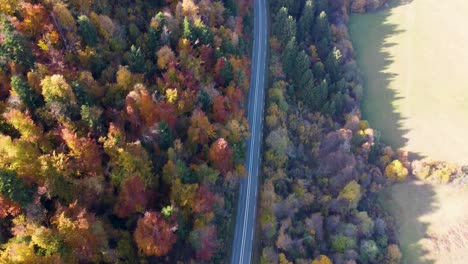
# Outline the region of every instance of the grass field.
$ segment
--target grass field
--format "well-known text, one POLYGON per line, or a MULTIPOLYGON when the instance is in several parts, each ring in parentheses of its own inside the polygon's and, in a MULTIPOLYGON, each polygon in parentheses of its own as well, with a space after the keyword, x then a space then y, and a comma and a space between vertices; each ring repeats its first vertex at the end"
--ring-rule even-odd
POLYGON ((468 252, 468 210, 468 190, 466 186, 430 184, 419 181, 413 181, 394 185, 381 195, 381 201, 389 211, 396 219, 399 229, 398 235, 403 255, 403 263, 412 264, 424 263, 451 264, 465 264, 468 252))
MULTIPOLYGON (((465 46, 468 41, 468 31, 465 27, 468 23, 468 0, 415 0, 407 4, 385 9, 376 13, 352 16, 350 22, 350 33, 364 79, 365 93, 362 108, 364 117, 370 121, 372 126, 382 132, 383 141, 395 148, 405 148, 415 157, 449 161, 468 164, 468 58, 468 50, 465 46)), ((397 221, 399 229, 399 237, 404 259, 403 263, 413 264, 422 263, 467 264, 468 249, 468 189, 464 187, 456 187, 448 185, 433 185, 417 181, 413 181, 395 185, 382 194, 381 201, 397 221)))
POLYGON ((468 50, 465 45, 468 41, 468 1, 464 0, 441 1, 437 0, 415 0, 407 4, 385 9, 376 13, 352 16, 350 22, 350 33, 358 59, 358 63, 364 76, 365 93, 362 108, 364 118, 368 119, 373 127, 381 131, 384 142, 396 148, 404 148, 417 157, 450 161, 468 164, 468 82, 468 50))

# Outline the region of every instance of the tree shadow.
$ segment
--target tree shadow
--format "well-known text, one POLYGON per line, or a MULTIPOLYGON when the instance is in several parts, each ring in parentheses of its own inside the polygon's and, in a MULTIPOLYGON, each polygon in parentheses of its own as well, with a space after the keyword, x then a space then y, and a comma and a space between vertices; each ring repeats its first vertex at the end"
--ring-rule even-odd
MULTIPOLYGON (((389 72, 389 68, 394 62, 394 57, 386 50, 399 44, 391 41, 391 37, 406 32, 394 24, 388 23, 387 19, 392 13, 392 9, 403 4, 408 4, 413 1, 403 0, 396 0, 389 2, 386 6, 379 9, 378 11, 366 14, 364 19, 361 17, 356 19, 352 16, 349 23, 349 30, 353 43, 355 53, 362 76, 363 85, 365 90, 361 106, 363 118, 368 120, 373 128, 377 128, 381 133, 383 143, 391 146, 395 149, 399 149, 405 147, 408 141, 407 135, 409 130, 403 128, 403 123, 407 118, 401 115, 397 110, 394 104, 405 97, 394 90, 390 89, 390 85, 398 74, 389 72)), ((419 153, 409 152, 410 159, 420 159, 425 158, 419 153)))
MULTIPOLYGON (((349 32, 352 39, 357 61, 362 74, 362 80, 365 91, 361 106, 363 118, 369 120, 371 126, 381 131, 382 141, 396 149, 404 148, 408 142, 408 129, 403 128, 403 123, 407 118, 397 111, 394 103, 405 98, 405 96, 390 88, 391 84, 399 74, 391 72, 389 67, 394 63, 394 58, 387 50, 399 44, 392 41, 392 37, 405 32, 399 28, 397 24, 388 23, 388 19, 392 14, 392 10, 398 6, 410 3, 414 0, 393 0, 377 11, 365 15, 365 19, 360 18, 356 19, 352 16, 349 23, 349 32)), ((436 199, 436 194, 433 186, 416 180, 412 180, 407 182, 396 184, 386 189, 379 194, 379 202, 393 218, 397 233, 389 238, 390 243, 399 241, 403 255, 403 263, 413 264, 422 263, 432 264, 436 261, 428 258, 428 250, 423 247, 421 240, 428 238, 428 223, 422 221, 422 217, 438 210, 439 205, 436 199)), ((410 160, 426 158, 419 153, 409 152, 410 160)))
MULTIPOLYGON (((402 263, 412 264, 416 264, 420 263, 429 264, 435 263, 435 260, 428 257, 429 251, 421 245, 421 240, 428 239, 428 223, 422 221, 420 218, 436 211, 440 208, 436 198, 436 194, 432 185, 416 180, 410 180, 410 181, 396 184, 379 193, 379 202, 393 218, 396 226, 397 234, 397 239, 400 244, 403 256, 402 263)), ((392 236, 389 242, 392 242, 392 236)))

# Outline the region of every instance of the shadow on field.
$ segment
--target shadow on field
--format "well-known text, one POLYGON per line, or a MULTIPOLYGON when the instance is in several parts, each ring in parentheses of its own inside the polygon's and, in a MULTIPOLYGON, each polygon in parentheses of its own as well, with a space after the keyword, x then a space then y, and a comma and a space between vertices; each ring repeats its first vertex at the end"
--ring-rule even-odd
POLYGON ((428 259, 428 251, 421 246, 420 241, 427 237, 428 229, 428 224, 421 221, 421 217, 437 210, 439 206, 436 201, 434 191, 432 185, 423 183, 419 181, 408 181, 408 182, 396 184, 379 194, 379 201, 394 218, 397 226, 398 234, 397 234, 403 256, 402 263, 413 264, 431 264, 436 262, 432 259, 428 259))
MULTIPOLYGON (((349 28, 359 66, 363 74, 363 81, 365 92, 362 104, 363 117, 369 120, 371 126, 381 131, 382 135, 382 141, 395 149, 403 148, 408 141, 406 134, 410 131, 402 128, 403 116, 395 110, 394 103, 404 97, 388 88, 390 84, 398 74, 389 72, 389 66, 394 62, 394 58, 385 49, 399 44, 391 42, 391 37, 405 32, 395 24, 388 23, 387 19, 392 13, 392 9, 399 5, 408 4, 414 1, 397 1, 390 1, 386 7, 357 19, 351 18, 349 28)), ((423 263, 428 264, 436 263, 433 259, 428 259, 428 253, 419 242, 427 237, 428 229, 428 224, 421 221, 421 217, 437 210, 439 206, 436 201, 434 189, 431 185, 415 181, 396 184, 383 191, 379 195, 379 202, 394 217, 397 231, 396 236, 400 244, 403 255, 402 263, 413 264, 423 263)), ((410 153, 410 159, 420 159, 424 157, 417 153, 410 153)), ((391 242, 396 237, 389 237, 391 242)))
MULTIPOLYGON (((397 25, 388 23, 387 19, 391 14, 393 8, 399 5, 408 4, 413 1, 403 0, 395 0, 388 3, 386 7, 380 9, 379 11, 363 15, 366 17, 355 19, 351 18, 349 28, 350 33, 353 43, 358 63, 363 75, 363 82, 365 90, 361 108, 364 118, 369 120, 372 126, 381 132, 383 142, 395 149, 403 148, 409 140, 405 135, 410 131, 407 129, 403 129, 402 124, 405 119, 401 114, 396 111, 394 104, 395 102, 404 98, 401 94, 397 94, 394 90, 389 89, 389 85, 398 74, 389 72, 389 67, 394 61, 393 57, 385 49, 399 44, 390 42, 389 38, 398 34, 404 33, 404 30, 398 29, 397 25)), ((420 159, 425 158, 418 153, 409 153, 410 159, 420 159)))

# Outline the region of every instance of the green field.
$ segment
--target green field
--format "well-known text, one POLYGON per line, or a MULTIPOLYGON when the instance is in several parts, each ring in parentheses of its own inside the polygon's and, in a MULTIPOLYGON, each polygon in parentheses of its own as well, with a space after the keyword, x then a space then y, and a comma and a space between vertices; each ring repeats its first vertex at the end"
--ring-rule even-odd
POLYGON ((437 0, 415 0, 407 4, 385 9, 376 13, 352 16, 350 22, 350 33, 357 56, 358 62, 364 77, 365 94, 362 107, 363 116, 370 121, 372 126, 382 132, 383 141, 395 148, 404 148, 417 157, 450 161, 468 164, 468 68, 468 50, 465 45, 468 41, 468 1, 462 0, 441 1, 437 0))

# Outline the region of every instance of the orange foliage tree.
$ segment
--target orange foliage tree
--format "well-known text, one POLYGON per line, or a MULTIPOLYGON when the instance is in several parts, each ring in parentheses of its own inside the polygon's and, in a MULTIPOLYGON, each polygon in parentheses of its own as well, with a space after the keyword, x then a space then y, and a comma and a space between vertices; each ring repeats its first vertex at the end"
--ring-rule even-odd
POLYGON ((140 218, 137 223, 137 227, 134 233, 134 237, 138 247, 144 254, 148 256, 152 255, 157 256, 163 256, 167 254, 171 249, 177 240, 177 236, 174 233, 176 227, 165 220, 163 214, 156 212, 146 212, 143 218, 140 218))
POLYGON ((82 261, 96 261, 102 252, 101 249, 107 247, 107 237, 101 222, 95 218, 94 214, 88 212, 75 202, 66 207, 59 207, 55 215, 52 220, 52 222, 56 227, 59 234, 63 237, 64 241, 69 247, 73 249, 73 252, 78 259, 82 261))
POLYGON ((70 156, 74 158, 76 166, 79 172, 82 172, 91 175, 96 175, 102 172, 101 161, 101 157, 102 151, 94 140, 89 138, 80 138, 68 128, 62 128, 61 133, 62 138, 70 150, 70 156))
POLYGON ((213 164, 214 167, 219 170, 221 174, 225 175, 232 170, 233 164, 233 151, 226 140, 224 138, 220 138, 211 145, 209 152, 209 159, 213 164))
POLYGON ((8 216, 16 216, 22 212, 18 203, 14 202, 0 194, 0 219, 3 219, 8 216))
POLYGON ((208 118, 203 111, 199 110, 195 110, 191 117, 190 126, 187 133, 188 133, 189 142, 197 144, 206 144, 209 142, 210 138, 214 137, 214 128, 209 121, 208 118))

